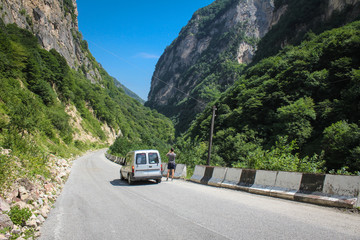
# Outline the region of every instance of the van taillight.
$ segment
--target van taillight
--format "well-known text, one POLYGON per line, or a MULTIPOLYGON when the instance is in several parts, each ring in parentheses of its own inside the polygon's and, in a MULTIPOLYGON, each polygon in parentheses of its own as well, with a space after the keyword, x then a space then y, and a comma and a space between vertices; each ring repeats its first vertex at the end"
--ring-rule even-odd
POLYGON ((132 166, 132 173, 134 173, 134 166, 132 166))

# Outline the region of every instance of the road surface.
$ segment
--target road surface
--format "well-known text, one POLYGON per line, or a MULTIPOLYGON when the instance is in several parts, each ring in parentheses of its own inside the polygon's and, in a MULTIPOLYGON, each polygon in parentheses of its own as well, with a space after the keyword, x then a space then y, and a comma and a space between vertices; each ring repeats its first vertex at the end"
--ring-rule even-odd
POLYGON ((53 239, 58 240, 77 240, 148 239, 183 239, 187 240, 200 239, 349 239, 360 239, 360 215, 343 212, 337 209, 296 202, 227 189, 206 186, 181 180, 167 181, 157 184, 150 182, 140 182, 130 186, 124 181, 119 181, 119 172, 120 166, 111 162, 104 157, 105 150, 101 150, 82 157, 74 161, 70 177, 41 230, 41 240, 53 239))

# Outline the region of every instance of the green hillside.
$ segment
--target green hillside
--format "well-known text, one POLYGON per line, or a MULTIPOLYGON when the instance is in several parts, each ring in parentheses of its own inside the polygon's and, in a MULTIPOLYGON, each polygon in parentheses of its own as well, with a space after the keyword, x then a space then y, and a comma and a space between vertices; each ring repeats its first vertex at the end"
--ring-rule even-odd
MULTIPOLYGON (((296 45, 300 44, 309 32, 319 34, 326 30, 342 26, 347 23, 357 20, 360 20, 359 12, 360 2, 353 5, 346 5, 341 11, 335 10, 329 17, 327 12, 328 8, 331 3, 327 0, 314 0, 310 1, 306 0, 274 0, 275 10, 277 10, 285 6, 286 6, 286 11, 277 24, 272 27, 266 36, 263 37, 258 44, 258 49, 252 63, 255 63, 264 58, 277 54, 279 50, 281 50, 283 45, 296 45)), ((339 5, 346 3, 344 2, 339 2, 339 5)))
POLYGON ((18 157, 11 160, 0 154, 0 185, 6 184, 12 175, 11 168, 20 161, 27 175, 42 174, 46 175, 46 156, 50 153, 64 157, 69 157, 90 148, 108 146, 110 132, 120 135, 119 139, 128 142, 135 142, 144 146, 155 147, 165 145, 173 139, 174 133, 172 122, 155 111, 145 107, 140 103, 126 95, 123 89, 116 87, 113 79, 96 62, 88 50, 84 40, 83 47, 88 51, 88 55, 98 68, 103 80, 94 84, 84 77, 83 70, 76 71, 69 68, 64 58, 54 50, 47 51, 39 47, 37 38, 31 33, 12 24, 5 26, 1 20, 0 27, 0 147, 12 150, 12 155, 18 157), (73 114, 78 115, 81 121, 77 127, 69 111, 73 114), (82 135, 89 136, 89 140, 77 139, 73 136, 82 135))
POLYGON ((360 22, 355 22, 343 27, 327 31, 317 36, 313 34, 308 34, 308 40, 295 47, 288 46, 275 56, 263 59, 256 64, 247 68, 235 84, 201 114, 197 118, 185 135, 178 140, 178 147, 181 151, 182 161, 192 164, 205 163, 211 116, 211 106, 215 105, 218 109, 216 113, 214 143, 212 158, 212 165, 221 165, 260 169, 314 172, 335 170, 341 172, 360 172, 360 22))
POLYGON ((141 103, 142 104, 146 103, 145 102, 145 100, 144 100, 135 93, 119 82, 117 79, 113 78, 115 85, 116 86, 119 88, 122 88, 127 95, 135 99, 141 103))

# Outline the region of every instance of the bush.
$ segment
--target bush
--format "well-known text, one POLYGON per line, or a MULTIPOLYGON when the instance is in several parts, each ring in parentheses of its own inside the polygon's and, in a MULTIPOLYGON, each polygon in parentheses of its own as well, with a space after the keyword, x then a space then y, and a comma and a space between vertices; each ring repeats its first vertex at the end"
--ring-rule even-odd
POLYGON ((267 170, 280 171, 292 171, 303 172, 318 173, 323 171, 324 162, 317 154, 310 158, 308 157, 300 158, 297 153, 293 153, 297 148, 296 141, 287 142, 287 137, 280 137, 275 146, 270 150, 264 150, 259 147, 254 151, 249 152, 247 156, 245 161, 241 162, 234 163, 233 167, 247 168, 267 170))
POLYGON ((329 169, 339 169, 345 166, 349 167, 351 171, 360 171, 360 162, 359 158, 360 154, 360 129, 358 125, 354 123, 351 124, 346 121, 339 121, 324 129, 323 147, 325 150, 325 158, 329 165, 329 169))
POLYGON ((24 226, 26 222, 32 215, 31 211, 27 208, 22 209, 21 210, 19 206, 15 206, 11 208, 11 209, 8 213, 9 216, 11 220, 15 225, 24 226))

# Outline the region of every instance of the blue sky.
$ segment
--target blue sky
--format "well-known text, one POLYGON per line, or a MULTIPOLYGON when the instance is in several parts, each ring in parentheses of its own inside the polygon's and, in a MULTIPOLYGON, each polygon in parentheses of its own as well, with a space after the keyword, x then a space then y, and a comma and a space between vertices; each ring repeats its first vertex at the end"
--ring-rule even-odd
POLYGON ((96 59, 104 68, 109 74, 117 79, 128 88, 147 101, 147 96, 150 89, 151 79, 153 73, 158 59, 166 48, 178 35, 182 27, 186 25, 196 10, 212 3, 214 0, 138 0, 134 1, 126 0, 77 0, 79 29, 82 34, 84 39, 88 41, 90 51, 96 59))

